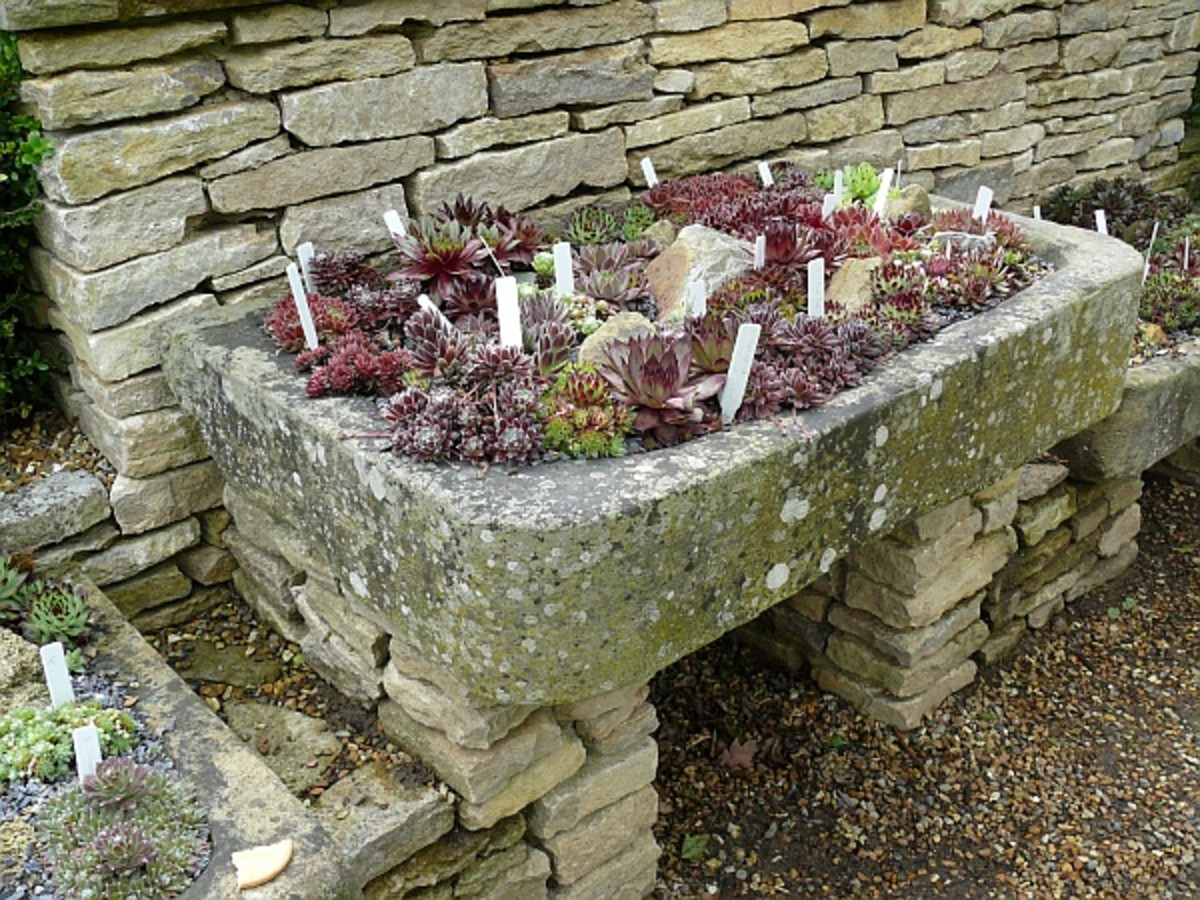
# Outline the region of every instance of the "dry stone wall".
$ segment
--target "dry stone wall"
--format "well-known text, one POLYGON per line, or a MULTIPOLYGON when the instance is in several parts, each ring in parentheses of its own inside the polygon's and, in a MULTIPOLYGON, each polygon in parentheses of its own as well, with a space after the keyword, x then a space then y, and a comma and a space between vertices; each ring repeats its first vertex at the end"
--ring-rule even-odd
POLYGON ((158 366, 169 329, 198 311, 275 297, 286 289, 281 273, 299 242, 372 253, 389 248, 381 211, 420 214, 462 191, 509 207, 538 209, 549 222, 590 199, 624 200, 643 183, 640 159, 648 154, 665 177, 783 157, 817 168, 860 161, 903 165, 905 177, 945 195, 967 199, 985 181, 1008 208, 1025 209, 1059 184, 1101 175, 1138 174, 1170 187, 1188 178, 1176 162, 1200 53, 1200 15, 1192 0, 989 0, 983 3, 954 0, 387 0, 251 3, 239 0, 0 0, 0 28, 19 32, 25 107, 42 120, 57 151, 40 172, 46 198, 31 263, 46 299, 40 322, 72 362, 60 398, 119 471, 113 502, 119 542, 177 527, 208 507, 220 490, 193 421, 177 408, 158 366))

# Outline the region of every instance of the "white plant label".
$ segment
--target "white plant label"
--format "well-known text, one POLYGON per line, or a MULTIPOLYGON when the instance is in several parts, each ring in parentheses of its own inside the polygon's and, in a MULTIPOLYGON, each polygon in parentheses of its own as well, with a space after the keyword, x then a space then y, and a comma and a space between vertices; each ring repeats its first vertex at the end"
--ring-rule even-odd
POLYGON ((1040 205, 1034 204, 1032 211, 1033 218, 1036 220, 1041 220, 1041 209, 1040 205))
POLYGON ((1189 263, 1190 261, 1190 236, 1185 236, 1183 262, 1183 268, 1186 273, 1190 267, 1189 263))
POLYGON ((874 211, 877 216, 883 217, 886 213, 890 193, 895 173, 892 168, 886 168, 881 175, 879 188, 876 194, 874 205, 874 211))
POLYGON ((761 325, 754 323, 744 323, 739 328, 735 343, 725 384, 719 398, 722 423, 727 426, 732 423, 743 401, 746 387, 761 331, 761 325))
POLYGON ((835 194, 830 193, 824 195, 822 206, 822 219, 829 219, 833 213, 837 205, 837 198, 835 194))
POLYGON ((77 774, 81 784, 86 778, 94 777, 98 765, 103 759, 100 745, 98 728, 93 724, 89 724, 72 730, 72 737, 76 761, 77 774))
POLYGON ((641 167, 648 186, 652 188, 659 184, 659 180, 651 160, 648 156, 641 159, 641 167))
POLYGON ((844 173, 839 169, 834 172, 834 184, 833 188, 834 204, 836 206, 840 205, 844 196, 844 173))
POLYGON ((825 314, 825 297, 824 293, 825 271, 825 261, 823 257, 818 257, 807 264, 808 291, 807 296, 807 313, 809 317, 823 318, 825 314))
MULTIPOLYGON (((1144 285, 1147 279, 1149 274, 1154 245, 1157 238, 1159 227, 1159 222, 1155 219, 1149 244, 1146 253, 1141 283, 1144 285)), ((1185 271, 1186 269, 1186 260, 1185 262, 1185 271)))
POLYGON ((296 247, 297 256, 305 288, 308 293, 313 294, 317 293, 314 288, 310 267, 315 251, 314 245, 310 242, 304 242, 296 247))
POLYGON ((981 185, 978 190, 972 213, 972 218, 986 225, 994 195, 994 191, 988 186, 981 185))
POLYGON ((555 294, 560 297, 566 297, 573 296, 575 292, 571 243, 563 241, 553 244, 553 257, 555 277, 555 294))
POLYGON ((1109 234, 1108 230, 1106 214, 1105 210, 1101 209, 1097 209, 1095 213, 1096 229, 1099 234, 1107 236, 1109 234))
POLYGON ((754 247, 754 261, 753 266, 755 270, 761 270, 765 264, 766 240, 765 235, 760 235, 756 236, 754 247))
POLYGON ((897 190, 899 190, 901 186, 902 166, 902 158, 897 161, 895 169, 895 181, 894 185, 897 190))
POLYGON ((317 349, 319 342, 304 286, 298 268, 295 263, 289 263, 287 270, 287 275, 291 290, 297 309, 307 348, 311 350, 317 349))
POLYGON ((758 164, 758 171, 763 187, 772 187, 775 183, 773 175, 770 169, 769 163, 763 161, 758 164))
POLYGON ((687 285, 688 305, 690 317, 702 318, 707 313, 707 300, 705 286, 701 281, 693 277, 688 280, 687 285))
POLYGON ((50 695, 51 707, 56 708, 75 699, 69 673, 66 665, 63 645, 60 641, 40 646, 40 655, 46 682, 50 695))
POLYGON ((425 294, 421 294, 418 298, 418 304, 420 308, 431 310, 436 313, 439 319, 448 327, 454 327, 452 322, 445 315, 437 305, 425 294))
POLYGON ((383 215, 384 222, 389 232, 393 239, 403 238, 408 234, 402 219, 397 211, 393 209, 386 211, 383 215))
POLYGON ((496 279, 495 283, 496 299, 500 330, 500 341, 502 346, 522 348, 522 333, 516 279, 510 275, 496 279))

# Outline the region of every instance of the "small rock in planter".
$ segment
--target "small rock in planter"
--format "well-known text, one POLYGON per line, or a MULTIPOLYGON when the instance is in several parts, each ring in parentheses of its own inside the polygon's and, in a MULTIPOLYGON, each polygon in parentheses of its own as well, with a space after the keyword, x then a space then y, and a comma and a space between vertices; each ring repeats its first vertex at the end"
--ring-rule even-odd
POLYGON ((36 646, 7 628, 0 628, 0 713, 13 709, 26 706, 43 707, 49 705, 49 698, 43 676, 39 652, 36 646))
POLYGON ((872 274, 883 265, 883 259, 879 257, 870 258, 848 258, 831 278, 826 293, 827 300, 838 304, 849 314, 855 314, 870 302, 872 294, 872 274))
POLYGON ((722 283, 746 270, 751 262, 747 243, 733 236, 698 225, 689 225, 680 231, 676 240, 646 267, 646 276, 650 292, 658 302, 658 321, 666 323, 683 323, 689 308, 688 283, 693 277, 703 285, 707 294, 714 292, 722 283))
POLYGON ((580 346, 578 356, 578 362, 595 365, 605 360, 604 348, 612 342, 636 336, 654 334, 654 325, 641 313, 625 312, 611 316, 594 332, 586 338, 580 346))
POLYGON ((927 219, 932 215, 931 205, 928 193, 925 188, 918 184, 912 183, 905 186, 898 197, 889 200, 886 213, 889 219, 894 219, 912 213, 916 213, 927 219))

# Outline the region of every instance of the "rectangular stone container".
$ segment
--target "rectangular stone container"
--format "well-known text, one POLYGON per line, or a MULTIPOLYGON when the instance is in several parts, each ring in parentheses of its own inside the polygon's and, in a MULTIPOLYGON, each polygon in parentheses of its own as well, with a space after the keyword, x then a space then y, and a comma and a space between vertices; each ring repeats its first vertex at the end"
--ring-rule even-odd
POLYGON ((857 543, 879 537, 915 515, 983 487, 1031 458, 1111 414, 1122 398, 1141 258, 1119 240, 1024 218, 1019 222, 1056 271, 994 310, 946 329, 932 341, 909 349, 827 406, 791 420, 745 424, 673 449, 612 460, 557 463, 516 470, 421 464, 380 451, 381 441, 343 438, 343 431, 381 430, 370 400, 307 399, 290 357, 278 355, 252 315, 178 334, 167 353, 166 371, 183 406, 194 415, 230 487, 310 539, 309 551, 384 628, 456 677, 479 704, 554 705, 639 681, 747 621, 815 579, 857 543))

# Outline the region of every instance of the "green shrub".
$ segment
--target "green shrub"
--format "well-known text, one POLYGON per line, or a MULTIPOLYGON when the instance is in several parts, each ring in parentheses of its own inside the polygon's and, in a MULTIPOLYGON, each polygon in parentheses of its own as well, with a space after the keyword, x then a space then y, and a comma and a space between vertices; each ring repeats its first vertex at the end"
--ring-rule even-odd
POLYGON ((36 199, 40 193, 34 168, 53 151, 50 145, 42 136, 36 119, 13 112, 21 71, 14 35, 0 31, 0 423, 15 418, 23 418, 46 401, 49 363, 32 343, 28 332, 21 327, 20 317, 32 301, 25 280, 27 253, 31 240, 30 224, 38 208, 36 199))

